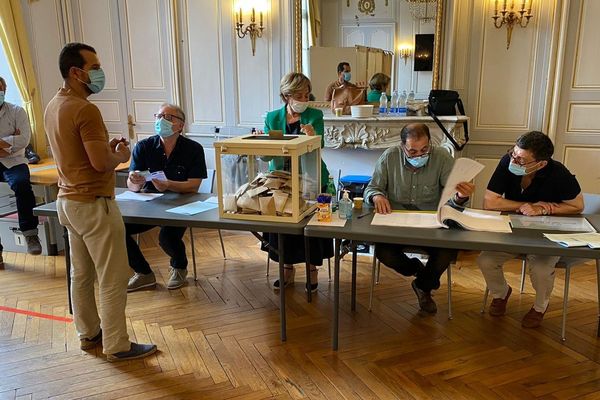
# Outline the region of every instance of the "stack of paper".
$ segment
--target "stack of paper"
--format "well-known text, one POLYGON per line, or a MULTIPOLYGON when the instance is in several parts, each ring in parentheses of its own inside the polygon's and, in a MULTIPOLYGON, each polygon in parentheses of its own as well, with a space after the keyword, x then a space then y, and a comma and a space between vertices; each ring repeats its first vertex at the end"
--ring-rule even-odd
POLYGON ((550 240, 559 244, 565 247, 582 247, 587 246, 593 249, 600 249, 600 233, 577 233, 575 234, 544 234, 544 236, 550 240))

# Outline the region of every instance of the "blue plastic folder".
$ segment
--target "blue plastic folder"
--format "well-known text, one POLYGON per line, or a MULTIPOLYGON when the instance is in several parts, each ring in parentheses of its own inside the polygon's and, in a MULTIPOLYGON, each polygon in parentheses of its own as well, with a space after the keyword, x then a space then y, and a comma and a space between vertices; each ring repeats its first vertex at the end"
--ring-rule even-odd
POLYGON ((216 208, 218 208, 218 204, 205 202, 201 201, 194 202, 166 210, 168 212, 185 215, 189 215, 189 216, 193 215, 216 208))

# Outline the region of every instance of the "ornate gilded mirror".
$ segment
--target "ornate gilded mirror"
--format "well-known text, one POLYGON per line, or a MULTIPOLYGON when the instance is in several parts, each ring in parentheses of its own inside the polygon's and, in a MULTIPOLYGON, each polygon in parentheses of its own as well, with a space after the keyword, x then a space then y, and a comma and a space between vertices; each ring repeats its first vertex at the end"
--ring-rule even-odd
POLYGON ((343 55, 355 47, 358 51, 369 51, 382 53, 394 61, 355 61, 358 65, 352 69, 354 80, 367 84, 373 72, 391 72, 393 89, 415 91, 417 98, 426 98, 430 90, 439 87, 441 58, 443 38, 443 11, 445 0, 294 0, 294 40, 295 70, 303 72, 313 81, 313 93, 318 101, 322 100, 321 91, 324 82, 331 82, 337 77, 335 66, 340 61, 350 61, 343 55), (433 49, 423 50, 417 42, 417 36, 433 36, 433 49), (419 68, 421 57, 432 57, 425 70, 419 68), (369 64, 369 73, 362 68, 369 64), (324 60, 315 63, 315 59, 324 60), (349 50, 344 52, 339 49, 349 50))

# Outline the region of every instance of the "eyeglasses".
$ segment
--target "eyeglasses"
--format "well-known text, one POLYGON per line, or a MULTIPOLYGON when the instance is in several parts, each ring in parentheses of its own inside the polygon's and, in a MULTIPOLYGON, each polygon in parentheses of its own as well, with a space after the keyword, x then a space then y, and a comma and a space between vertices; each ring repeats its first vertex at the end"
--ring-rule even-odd
POLYGON ((179 119, 180 121, 185 122, 181 117, 175 115, 162 113, 155 113, 154 115, 155 119, 159 119, 163 118, 168 121, 173 122, 173 118, 179 119))
POLYGON ((408 151, 405 146, 403 146, 404 152, 407 158, 412 158, 421 157, 429 154, 431 150, 431 146, 428 146, 422 149, 422 152, 417 151, 419 150, 414 150, 408 151))
POLYGON ((516 156, 514 152, 514 148, 512 148, 507 151, 507 153, 511 159, 514 163, 520 166, 526 166, 533 163, 537 162, 537 160, 527 161, 526 161, 521 157, 516 156))

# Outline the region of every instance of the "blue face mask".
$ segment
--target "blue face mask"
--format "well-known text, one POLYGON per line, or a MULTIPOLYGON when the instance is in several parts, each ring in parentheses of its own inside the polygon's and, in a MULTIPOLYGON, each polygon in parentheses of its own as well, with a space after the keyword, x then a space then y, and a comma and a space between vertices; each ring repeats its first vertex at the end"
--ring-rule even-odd
POLYGON ((349 82, 351 79, 351 73, 349 72, 345 72, 344 71, 343 76, 344 81, 349 82))
MULTIPOLYGON (((528 172, 527 171, 527 167, 519 165, 511 161, 508 166, 508 170, 515 175, 520 176, 524 176, 529 174, 535 171, 535 169, 528 172)), ((538 165, 537 163, 536 166, 538 165)))
POLYGON ((173 123, 163 118, 161 118, 155 121, 155 133, 159 135, 160 137, 165 138, 172 136, 174 134, 173 127, 173 123))
POLYGON ((415 168, 420 168, 426 165, 429 159, 429 154, 425 154, 420 156, 409 158, 407 156, 406 160, 410 163, 409 164, 415 168))
POLYGON ((0 106, 2 106, 5 100, 5 93, 4 91, 0 91, 0 106))
MULTIPOLYGON (((105 72, 100 68, 98 69, 92 69, 87 71, 90 81, 90 83, 85 82, 81 81, 83 83, 89 88, 92 93, 99 93, 104 88, 105 84, 105 72)), ((83 71, 85 70, 79 69, 83 71)))

